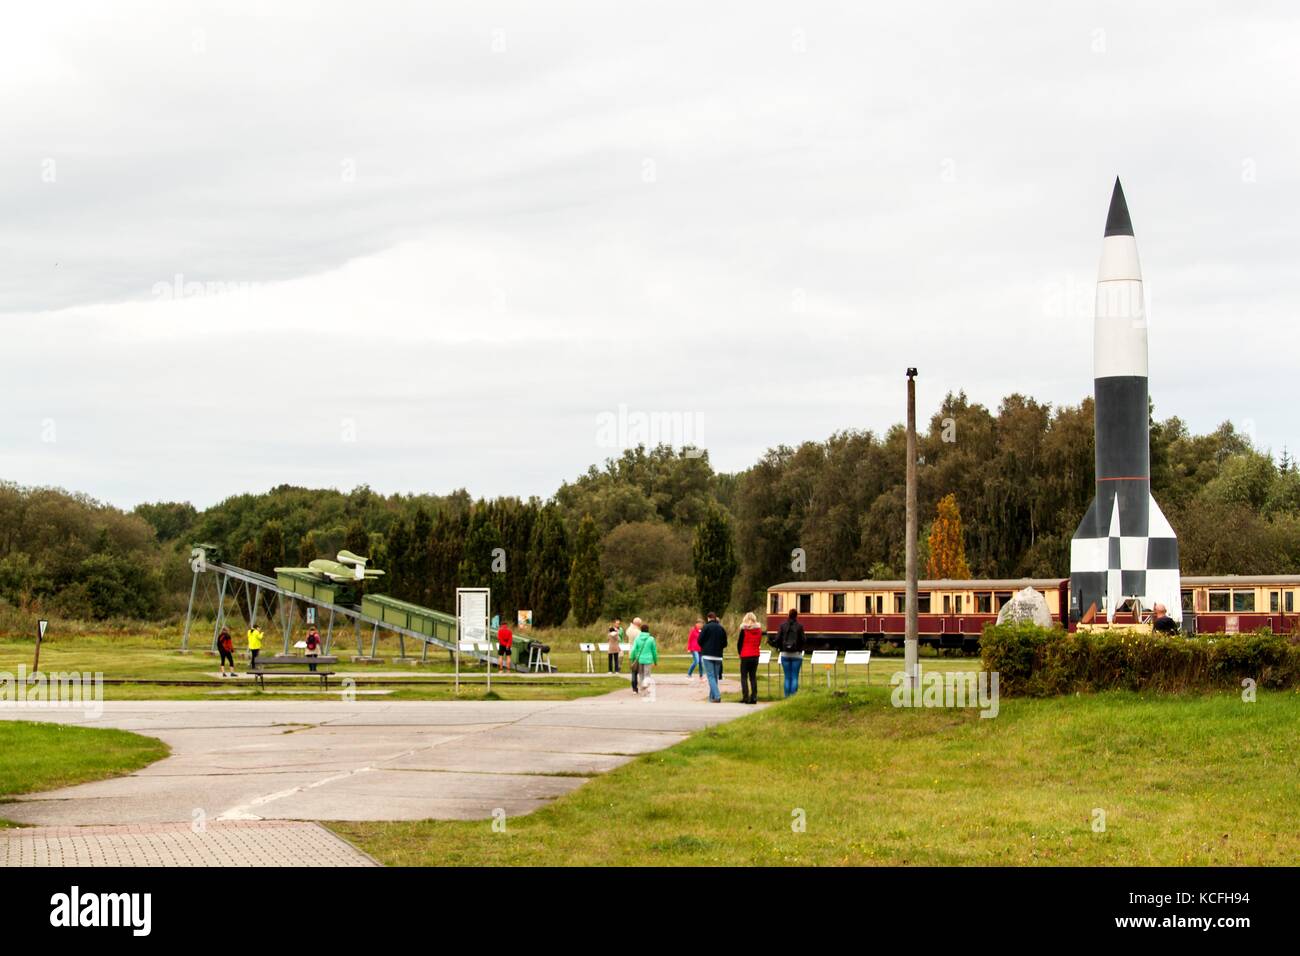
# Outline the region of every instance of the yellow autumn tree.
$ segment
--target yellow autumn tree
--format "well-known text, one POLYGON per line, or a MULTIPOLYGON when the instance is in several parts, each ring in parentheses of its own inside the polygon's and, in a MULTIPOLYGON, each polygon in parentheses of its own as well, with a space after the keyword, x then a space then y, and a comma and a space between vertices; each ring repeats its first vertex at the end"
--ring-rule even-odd
POLYGON ((971 574, 965 553, 965 544, 960 511, 954 494, 950 493, 938 501, 936 518, 933 522, 928 540, 929 550, 926 577, 932 579, 969 579, 971 574))

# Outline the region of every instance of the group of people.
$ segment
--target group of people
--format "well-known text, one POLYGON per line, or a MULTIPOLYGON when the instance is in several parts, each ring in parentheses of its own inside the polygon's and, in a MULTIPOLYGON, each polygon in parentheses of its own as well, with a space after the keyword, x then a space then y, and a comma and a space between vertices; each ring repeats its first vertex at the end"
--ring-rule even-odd
POLYGON ((607 632, 608 645, 609 673, 621 673, 622 644, 631 643, 627 654, 631 675, 631 685, 634 695, 646 691, 648 696, 653 697, 653 669, 659 660, 658 645, 649 625, 641 617, 636 617, 625 630, 620 619, 613 620, 607 632))
MULTIPOLYGON (((220 658, 221 677, 236 677, 233 639, 227 627, 222 626, 217 639, 217 648, 220 658)), ((249 654, 249 670, 256 670, 259 656, 264 638, 264 632, 254 623, 247 632, 247 646, 249 654)), ((323 645, 323 640, 316 625, 311 624, 305 639, 305 657, 319 657, 323 645)), ((317 664, 309 663, 309 671, 315 672, 317 664)))
MULTIPOLYGON (((716 613, 709 612, 707 619, 698 619, 688 636, 687 649, 692 659, 688 669, 688 680, 699 670, 701 682, 708 681, 710 702, 721 702, 720 682, 723 674, 724 652, 728 644, 728 636, 716 613)), ((764 632, 754 613, 748 612, 743 618, 737 637, 737 652, 739 657, 742 703, 757 704, 757 673, 764 632)), ((797 692, 805 642, 803 627, 797 620, 797 611, 793 609, 779 631, 769 642, 779 652, 784 676, 784 697, 797 692)))
MULTIPOLYGON (((659 661, 658 644, 647 623, 637 616, 625 630, 621 619, 613 619, 607 631, 608 673, 621 673, 624 646, 631 645, 626 655, 631 672, 632 691, 638 694, 653 684, 652 671, 659 661)), ((686 678, 708 683, 710 702, 720 702, 725 650, 729 643, 729 637, 717 614, 711 611, 705 618, 698 618, 688 635, 687 650, 691 657, 686 678)), ((755 705, 758 701, 758 667, 764 631, 755 614, 751 612, 744 615, 737 637, 736 645, 739 658, 742 702, 755 705)), ((776 635, 768 643, 779 652, 784 678, 784 697, 797 693, 805 645, 804 629, 797 619, 797 611, 792 609, 776 635)))

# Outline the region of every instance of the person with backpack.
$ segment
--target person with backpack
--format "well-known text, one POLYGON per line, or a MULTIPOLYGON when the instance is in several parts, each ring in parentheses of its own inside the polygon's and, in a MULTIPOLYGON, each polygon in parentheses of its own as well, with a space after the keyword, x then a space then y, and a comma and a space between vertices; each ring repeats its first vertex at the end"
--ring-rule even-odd
POLYGON ((757 671, 762 642, 763 631, 754 613, 748 612, 744 616, 738 636, 737 648, 740 659, 740 674, 742 694, 742 702, 746 704, 757 704, 757 671))
POLYGON ((227 676, 236 677, 233 653, 233 641, 228 629, 223 626, 218 637, 217 645, 220 656, 221 675, 223 678, 227 676), (228 662, 230 671, 228 676, 225 668, 228 662))
MULTIPOLYGON (((638 617, 633 619, 626 631, 626 638, 631 644, 634 649, 640 633, 642 620, 638 617)), ((634 694, 639 693, 639 667, 630 649, 629 656, 631 679, 631 688, 634 694)))
POLYGON ((797 693, 805 643, 805 635, 803 627, 797 618, 797 609, 791 607, 787 621, 783 622, 773 643, 774 647, 779 650, 784 679, 783 696, 789 697, 797 693))
POLYGON ((700 633, 698 640, 709 688, 709 702, 721 702, 720 681, 721 677, 723 654, 728 642, 727 633, 719 621, 716 613, 710 611, 707 615, 707 621, 700 633))
MULTIPOLYGON (((317 627, 313 624, 310 628, 305 641, 306 645, 305 657, 314 658, 320 656, 320 649, 322 645, 322 640, 317 627)), ((308 664, 309 672, 316 672, 316 665, 314 662, 308 664)))
POLYGON ((640 622, 639 632, 629 656, 634 668, 635 680, 639 678, 639 689, 648 691, 650 700, 654 700, 654 681, 652 677, 652 667, 658 663, 657 643, 647 624, 640 622))

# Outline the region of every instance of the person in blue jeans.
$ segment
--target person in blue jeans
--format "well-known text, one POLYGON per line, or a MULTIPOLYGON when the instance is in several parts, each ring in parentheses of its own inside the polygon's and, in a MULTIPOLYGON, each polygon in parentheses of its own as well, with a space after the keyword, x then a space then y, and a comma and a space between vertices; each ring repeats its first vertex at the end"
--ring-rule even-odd
POLYGON ((709 685, 709 702, 721 702, 721 693, 719 684, 721 677, 723 654, 728 642, 728 637, 726 631, 718 620, 716 612, 709 612, 707 622, 701 630, 698 640, 706 677, 709 685))
POLYGON ((782 623, 775 641, 775 646, 779 650, 784 679, 783 693, 785 697, 793 696, 798 690, 800 674, 805 644, 805 635, 803 627, 797 618, 797 609, 791 608, 787 621, 782 623))
POLYGON ((699 674, 698 681, 703 682, 705 678, 699 643, 699 635, 705 622, 701 619, 697 619, 696 623, 689 633, 686 649, 691 656, 691 661, 687 675, 689 680, 698 669, 699 674))

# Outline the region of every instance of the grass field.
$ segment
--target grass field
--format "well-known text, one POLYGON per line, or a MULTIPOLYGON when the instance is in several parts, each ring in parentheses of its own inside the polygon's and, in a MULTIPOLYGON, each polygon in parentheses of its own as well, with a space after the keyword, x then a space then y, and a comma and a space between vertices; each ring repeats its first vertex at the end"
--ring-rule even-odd
POLYGON ((335 830, 387 864, 420 865, 1092 865, 1292 865, 1300 856, 1300 836, 1293 819, 1300 797, 1300 698, 1290 693, 1262 693, 1253 705, 1234 695, 1155 697, 1118 693, 1040 700, 1003 700, 998 718, 981 720, 974 711, 895 709, 887 689, 872 686, 841 696, 817 690, 632 762, 531 815, 508 820, 505 833, 493 832, 490 822, 336 823, 335 830), (792 829, 802 814, 806 830, 792 829))
MULTIPOLYGON (((191 686, 144 683, 103 685, 105 699, 212 700, 216 691, 223 698, 285 700, 285 694, 273 692, 287 686, 273 680, 267 682, 268 694, 259 693, 247 682, 221 679, 217 658, 200 649, 188 654, 178 653, 179 639, 155 635, 107 635, 77 634, 46 641, 41 647, 41 670, 101 674, 107 680, 200 682, 191 686)), ((436 700, 457 697, 453 686, 446 684, 402 684, 403 678, 377 678, 372 675, 400 671, 411 678, 452 679, 454 668, 445 651, 430 655, 428 664, 352 664, 347 648, 339 648, 340 663, 332 668, 339 677, 354 676, 359 689, 371 686, 390 688, 395 692, 373 698, 381 700, 436 700)), ((604 693, 620 685, 601 674, 545 684, 511 675, 493 675, 492 692, 499 699, 560 700, 604 693)), ((33 661, 34 641, 9 638, 0 641, 0 671, 16 674, 20 665, 30 671, 33 661)), ((462 674, 466 679, 458 699, 477 699, 485 695, 483 666, 464 664, 462 674)), ((312 683, 303 678, 293 685, 295 699, 338 699, 338 694, 302 694, 312 683)), ((558 657, 557 666, 583 669, 576 650, 558 657)), ((248 662, 239 660, 237 670, 243 673, 248 662)), ((267 654, 276 652, 268 641, 267 654)))
MULTIPOLYGON (((196 687, 146 683, 104 684, 104 699, 141 700, 210 700, 214 698, 285 700, 286 685, 268 680, 266 695, 253 690, 248 682, 221 680, 217 658, 207 653, 203 641, 194 641, 192 653, 179 654, 179 634, 105 634, 77 633, 47 638, 41 649, 42 670, 102 674, 105 680, 200 682, 196 687)), ((431 652, 425 663, 393 663, 398 646, 381 644, 380 653, 388 656, 383 664, 352 664, 352 648, 337 646, 340 662, 331 668, 340 677, 353 676, 359 689, 378 687, 395 690, 391 695, 358 695, 380 700, 437 700, 457 697, 451 685, 403 684, 404 677, 451 679, 454 668, 445 651, 431 652), (374 675, 400 672, 403 678, 379 678, 374 675)), ((560 671, 580 676, 549 683, 493 673, 492 691, 499 699, 560 700, 604 693, 622 686, 621 679, 609 676, 605 656, 596 654, 594 675, 585 675, 585 659, 577 650, 577 641, 553 644, 551 661, 560 671)), ((20 664, 29 670, 33 662, 34 640, 11 637, 0 639, 0 672, 17 673, 20 664)), ((458 700, 484 696, 484 667, 463 662, 461 675, 470 682, 462 686, 458 700)), ((658 674, 684 673, 689 666, 690 656, 668 645, 662 651, 658 674)), ((978 668, 978 659, 925 656, 924 667, 933 669, 978 668)), ((880 658, 872 666, 873 683, 887 682, 889 673, 901 667, 901 658, 880 658)), ((294 699, 337 699, 338 695, 301 693, 310 689, 310 681, 300 680, 292 685, 294 699)), ((775 667, 775 691, 779 695, 779 668, 775 667)), ((274 642, 268 640, 266 653, 276 653, 274 642)), ((248 663, 240 659, 237 668, 242 674, 248 663)), ((735 662, 732 658, 730 676, 735 676, 735 662)), ((765 682, 760 681, 760 692, 766 695, 765 682)))
POLYGON ((155 739, 120 730, 83 728, 56 724, 0 720, 0 818, 5 799, 20 794, 42 791, 129 773, 167 756, 169 748, 155 739))

